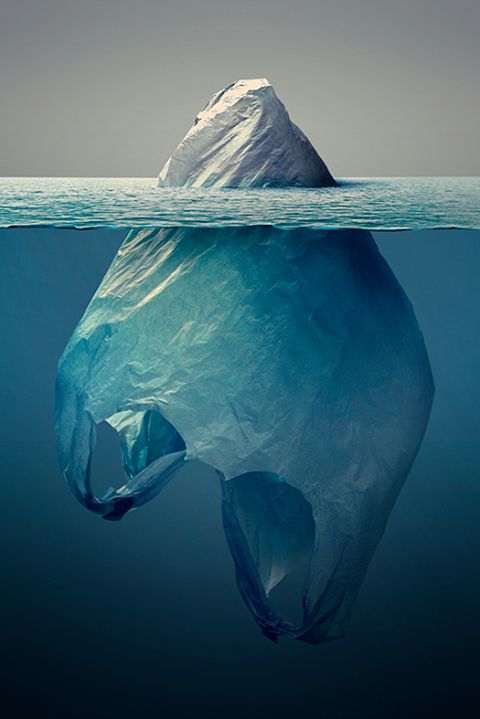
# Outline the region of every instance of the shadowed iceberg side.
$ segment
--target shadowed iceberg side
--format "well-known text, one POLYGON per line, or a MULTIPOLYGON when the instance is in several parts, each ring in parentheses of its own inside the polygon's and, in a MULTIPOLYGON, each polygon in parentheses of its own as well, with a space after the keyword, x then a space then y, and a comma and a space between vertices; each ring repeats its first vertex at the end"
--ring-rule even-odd
POLYGON ((85 507, 114 520, 154 496, 186 461, 198 459, 216 468, 222 477, 225 530, 236 566, 239 589, 265 634, 273 638, 281 634, 314 643, 341 635, 356 593, 394 501, 415 456, 428 419, 433 390, 428 358, 411 306, 368 232, 261 228, 183 229, 132 231, 123 244, 68 345, 58 367, 57 430, 60 462, 70 488, 85 507), (96 425, 105 420, 119 432, 127 481, 123 488, 96 499, 88 478, 96 425), (282 620, 270 604, 269 592, 298 565, 308 566, 304 592, 304 621, 298 628, 282 620))

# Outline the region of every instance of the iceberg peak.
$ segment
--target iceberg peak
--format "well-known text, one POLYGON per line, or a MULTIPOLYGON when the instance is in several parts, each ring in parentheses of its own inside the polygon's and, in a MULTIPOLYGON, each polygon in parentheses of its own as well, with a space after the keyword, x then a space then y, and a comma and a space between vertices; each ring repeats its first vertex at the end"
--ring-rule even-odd
POLYGON ((178 186, 195 187, 318 187, 335 185, 334 180, 325 164, 303 132, 292 122, 286 109, 266 78, 238 80, 214 94, 206 106, 196 117, 193 125, 162 169, 158 179, 159 186, 170 187, 178 186))

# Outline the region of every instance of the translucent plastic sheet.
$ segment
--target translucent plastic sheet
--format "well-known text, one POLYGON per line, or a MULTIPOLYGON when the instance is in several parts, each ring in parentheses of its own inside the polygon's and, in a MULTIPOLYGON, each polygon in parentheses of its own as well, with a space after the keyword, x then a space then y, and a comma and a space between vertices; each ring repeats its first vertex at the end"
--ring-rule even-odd
POLYGON ((58 373, 56 426, 61 467, 72 492, 88 509, 113 520, 152 498, 188 460, 199 459, 217 469, 222 484, 225 532, 235 563, 239 590, 265 634, 274 639, 281 634, 314 643, 341 636, 370 558, 380 538, 393 503, 407 475, 423 435, 432 402, 433 386, 426 349, 409 301, 379 253, 370 234, 360 231, 281 230, 269 227, 233 229, 181 229, 132 231, 124 242, 61 358, 58 373), (126 479, 124 487, 96 498, 90 482, 90 464, 97 424, 106 420, 120 435, 126 479), (270 605, 269 594, 282 578, 300 566, 306 567, 302 623, 296 627, 283 620, 270 605))

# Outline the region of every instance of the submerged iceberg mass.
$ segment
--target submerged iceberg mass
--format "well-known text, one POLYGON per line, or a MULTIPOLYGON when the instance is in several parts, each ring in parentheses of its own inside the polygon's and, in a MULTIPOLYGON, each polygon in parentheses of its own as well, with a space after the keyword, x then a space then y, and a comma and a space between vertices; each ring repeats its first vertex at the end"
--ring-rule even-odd
POLYGON ((192 127, 162 169, 158 179, 159 186, 214 187, 319 187, 335 185, 334 179, 310 142, 303 133, 290 119, 286 108, 278 98, 273 88, 266 79, 239 80, 215 94, 202 112, 198 114, 192 127))
MULTIPOLYGON (((424 433, 433 397, 432 377, 422 337, 409 302, 367 231, 280 230, 273 227, 141 229, 129 233, 60 359, 57 378, 56 429, 60 464, 71 491, 84 506, 105 518, 115 520, 154 497, 184 464, 197 459, 214 467, 220 478, 225 532, 235 564, 239 590, 263 632, 272 639, 282 635, 314 643, 341 636, 371 556, 381 536, 393 502, 406 477, 424 433), (90 470, 98 423, 108 422, 120 436, 126 484, 97 497, 91 484, 90 470), (303 619, 296 626, 279 615, 272 603, 271 592, 284 578, 298 570, 304 570, 303 619)), ((334 182, 305 136, 294 126, 267 80, 237 82, 214 97, 162 171, 159 182, 169 185, 216 186, 316 185, 334 182)))
POLYGON ((216 468, 222 480, 225 531, 236 566, 239 589, 263 631, 272 638, 282 634, 314 643, 341 635, 372 552, 382 534, 391 506, 407 475, 424 432, 432 399, 432 379, 423 340, 409 302, 368 233, 359 231, 282 230, 262 227, 233 229, 173 229, 132 231, 124 242, 67 347, 58 367, 57 430, 60 462, 71 490, 88 509, 113 520, 154 496, 184 463, 196 458, 216 468), (96 424, 106 420, 120 435, 126 481, 121 489, 96 498, 89 477, 96 424), (295 627, 276 614, 268 595, 287 573, 306 566, 303 622, 295 627))

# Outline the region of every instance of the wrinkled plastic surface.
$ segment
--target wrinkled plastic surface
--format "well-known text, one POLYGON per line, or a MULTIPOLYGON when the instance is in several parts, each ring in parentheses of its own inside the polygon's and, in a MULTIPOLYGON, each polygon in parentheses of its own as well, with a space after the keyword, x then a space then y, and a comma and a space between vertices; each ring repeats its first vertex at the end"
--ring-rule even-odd
POLYGON ((187 187, 240 187, 244 188, 265 187, 322 187, 336 184, 324 163, 306 136, 290 119, 287 111, 266 79, 241 80, 216 93, 211 99, 204 110, 198 114, 192 127, 159 173, 158 184, 164 187, 180 186, 187 187))
POLYGON ((123 244, 70 341, 59 364, 56 423, 60 463, 71 490, 88 509, 114 520, 153 497, 188 460, 196 458, 215 467, 221 477, 225 531, 236 566, 239 589, 261 628, 271 639, 283 634, 313 643, 341 636, 361 580, 422 439, 431 406, 433 387, 427 353, 410 304, 379 252, 370 234, 360 231, 281 230, 261 227, 236 229, 181 229, 132 231, 123 244), (90 483, 90 460, 95 441, 95 425, 105 420, 119 433, 126 476, 125 487, 96 498, 90 483), (282 578, 300 566, 306 567, 303 622, 297 627, 280 618, 268 596, 282 578))

